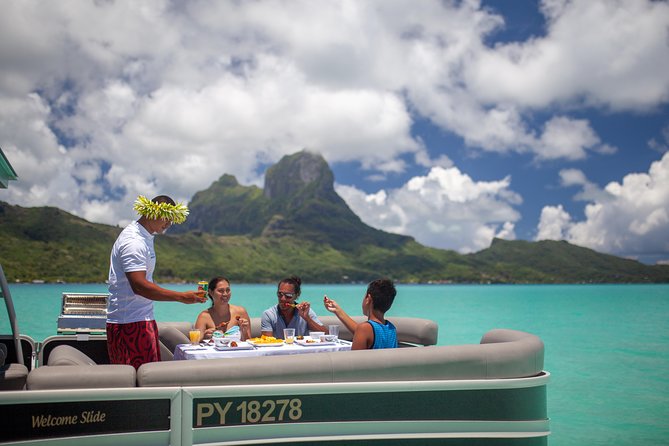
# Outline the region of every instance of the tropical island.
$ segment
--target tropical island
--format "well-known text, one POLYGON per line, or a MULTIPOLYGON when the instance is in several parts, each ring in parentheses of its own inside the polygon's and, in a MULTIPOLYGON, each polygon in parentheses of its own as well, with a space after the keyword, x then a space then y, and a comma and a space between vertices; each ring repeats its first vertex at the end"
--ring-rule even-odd
MULTIPOLYGON (((411 237, 388 233, 368 226, 355 215, 334 189, 334 176, 326 161, 319 155, 303 151, 283 158, 266 171, 264 188, 240 185, 234 176, 224 174, 208 188, 195 194, 189 202, 190 214, 186 223, 172 228, 168 234, 156 238, 155 245, 159 260, 154 277, 161 282, 189 282, 223 273, 239 283, 271 283, 287 273, 299 274, 305 281, 328 283, 365 282, 382 275, 404 283, 669 283, 669 265, 646 265, 637 261, 601 253, 561 241, 513 241, 494 239, 489 248, 470 254, 422 246, 411 237)), ((24 208, 0 202, 0 261, 7 276, 19 282, 104 282, 107 277, 111 246, 122 228, 89 222, 55 207, 24 208)))

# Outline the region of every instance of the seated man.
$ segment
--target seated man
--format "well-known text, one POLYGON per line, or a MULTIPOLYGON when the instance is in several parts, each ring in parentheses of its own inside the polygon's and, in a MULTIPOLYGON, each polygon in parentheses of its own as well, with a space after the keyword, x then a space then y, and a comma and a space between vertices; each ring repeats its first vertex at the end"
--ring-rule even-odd
POLYGON ((295 303, 301 292, 301 280, 299 277, 291 276, 280 281, 278 285, 277 298, 278 296, 278 304, 269 308, 263 312, 261 320, 261 331, 262 335, 283 339, 283 329, 288 328, 295 328, 295 336, 302 336, 307 335, 309 331, 327 331, 311 307, 309 302, 295 303))

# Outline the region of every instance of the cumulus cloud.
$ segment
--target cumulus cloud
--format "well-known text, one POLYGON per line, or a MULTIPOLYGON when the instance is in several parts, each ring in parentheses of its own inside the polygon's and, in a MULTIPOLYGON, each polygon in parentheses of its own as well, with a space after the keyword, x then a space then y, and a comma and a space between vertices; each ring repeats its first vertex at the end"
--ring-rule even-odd
POLYGON ((562 205, 556 206, 545 206, 541 212, 536 240, 562 240, 566 238, 566 234, 571 224, 571 216, 564 210, 562 205))
POLYGON ((556 159, 560 158, 569 159, 582 159, 586 157, 586 149, 596 146, 600 141, 586 120, 575 120, 563 117, 555 117, 545 124, 544 130, 541 137, 541 142, 536 149, 538 158, 543 159, 556 159))
POLYGON ((669 81, 662 73, 669 71, 669 50, 666 44, 666 29, 669 18, 669 5, 665 2, 641 1, 615 1, 597 0, 589 1, 543 0, 540 5, 547 22, 545 35, 523 42, 516 42, 485 49, 473 55, 474 62, 467 66, 468 80, 472 91, 489 103, 508 102, 533 108, 571 101, 583 101, 616 109, 638 108, 643 109, 655 106, 659 100, 666 100, 669 90, 669 81))
POLYGON ((651 138, 648 142, 648 145, 651 149, 661 153, 669 152, 669 124, 666 124, 662 130, 662 135, 660 139, 651 138))
POLYGON ((653 163, 647 173, 633 173, 625 175, 622 182, 610 182, 601 193, 594 194, 586 192, 589 182, 580 171, 566 171, 562 173, 563 183, 567 185, 579 184, 584 187, 582 197, 588 197, 590 201, 585 208, 585 220, 575 222, 561 206, 547 206, 543 208, 539 225, 537 239, 564 239, 573 243, 600 251, 624 255, 661 254, 669 251, 669 152, 658 161, 653 163))
MULTIPOLYGON (((24 0, 4 3, 0 23, 0 144, 20 176, 2 199, 26 206, 54 205, 97 222, 121 224, 134 216, 130 206, 137 194, 167 193, 184 202, 224 173, 232 173, 244 184, 261 184, 263 167, 303 148, 320 152, 329 163, 357 162, 371 180, 404 173, 415 167, 433 168, 422 180, 419 176, 385 196, 388 211, 367 211, 386 226, 441 246, 469 251, 484 247, 493 236, 513 237, 518 195, 510 191, 510 180, 476 182, 455 168, 447 149, 432 154, 413 129, 416 119, 428 120, 480 156, 490 152, 527 155, 538 162, 573 161, 617 152, 615 145, 603 140, 589 120, 572 112, 590 109, 646 111, 665 104, 669 97, 668 3, 646 0, 543 1, 540 8, 546 19, 544 33, 521 42, 487 44, 505 27, 504 18, 475 0, 457 2, 397 0, 312 2, 308 0, 243 2, 177 2, 166 0, 98 2, 24 0), (443 204, 439 211, 408 199, 422 193, 443 204), (453 205, 472 227, 446 222, 443 212, 456 221, 453 205), (414 222, 416 213, 427 223, 414 222)), ((367 204, 367 195, 350 187, 348 199, 367 204)), ((651 141, 649 146, 661 148, 666 141, 651 141)), ((649 222, 662 221, 658 213, 649 222)))
POLYGON ((608 199, 608 193, 600 188, 597 184, 588 180, 584 172, 578 169, 563 169, 559 171, 560 180, 560 184, 565 187, 570 187, 574 186, 581 187, 580 191, 573 196, 574 200, 581 201, 596 201, 608 199))
POLYGON ((507 177, 497 181, 476 181, 456 168, 432 167, 427 175, 413 177, 400 188, 388 191, 382 190, 372 194, 367 194, 353 186, 338 185, 336 189, 355 213, 366 223, 374 227, 391 232, 414 236, 418 242, 432 247, 453 249, 463 253, 474 252, 488 247, 494 236, 515 239, 514 223, 521 217, 514 207, 522 202, 521 197, 510 189, 511 178, 507 177))

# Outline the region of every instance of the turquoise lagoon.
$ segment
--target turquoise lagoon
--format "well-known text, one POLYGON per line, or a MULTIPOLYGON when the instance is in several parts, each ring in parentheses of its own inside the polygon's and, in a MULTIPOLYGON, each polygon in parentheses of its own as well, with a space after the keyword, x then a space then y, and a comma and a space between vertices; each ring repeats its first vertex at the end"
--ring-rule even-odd
MULTIPOLYGON (((477 343, 485 332, 493 328, 509 328, 531 332, 541 337, 545 344, 545 369, 552 374, 548 390, 548 408, 552 432, 548 443, 552 445, 651 445, 669 444, 669 285, 399 285, 396 302, 388 315, 428 318, 439 322, 439 345, 477 343)), ((55 334, 62 292, 106 292, 105 285, 75 284, 16 284, 9 287, 14 299, 20 331, 38 341, 55 334)), ((351 314, 361 314, 360 304, 366 287, 362 284, 341 285, 318 284, 303 287, 302 300, 309 300, 318 314, 326 313, 321 303, 324 293, 336 300, 351 314)), ((233 303, 245 306, 253 318, 276 301, 274 285, 233 284, 233 303)), ((197 315, 206 305, 186 305, 175 303, 157 302, 156 319, 160 321, 194 321, 197 315)), ((194 289, 194 285, 167 285, 168 289, 194 289)), ((2 333, 9 333, 8 321, 1 320, 2 333)))

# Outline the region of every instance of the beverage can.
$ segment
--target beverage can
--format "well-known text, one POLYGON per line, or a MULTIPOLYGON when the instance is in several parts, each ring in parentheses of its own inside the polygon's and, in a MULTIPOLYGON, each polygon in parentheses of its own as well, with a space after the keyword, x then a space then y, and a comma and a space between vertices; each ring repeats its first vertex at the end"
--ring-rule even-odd
POLYGON ((198 284, 198 291, 202 291, 207 292, 208 290, 208 282, 204 281, 199 281, 198 284))

